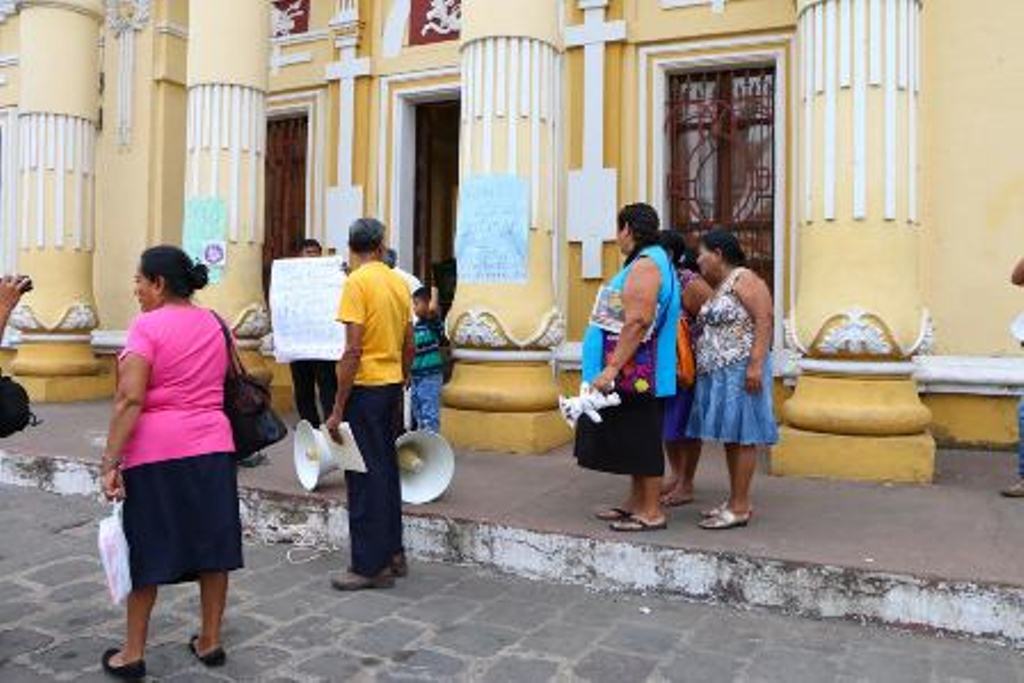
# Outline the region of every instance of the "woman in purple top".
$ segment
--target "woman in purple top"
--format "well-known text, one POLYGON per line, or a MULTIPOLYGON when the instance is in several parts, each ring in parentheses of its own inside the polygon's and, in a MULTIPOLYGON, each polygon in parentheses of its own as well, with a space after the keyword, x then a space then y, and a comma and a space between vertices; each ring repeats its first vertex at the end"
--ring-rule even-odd
MULTIPOLYGON (((693 403, 694 387, 680 386, 676 395, 666 400, 664 406, 663 439, 671 470, 662 487, 662 504, 666 507, 677 507, 691 503, 694 499, 694 478, 701 453, 702 441, 686 437, 686 428, 693 403)), ((667 230, 662 233, 661 244, 668 252, 676 271, 682 299, 682 311, 688 322, 691 335, 691 343, 695 345, 701 331, 697 322, 697 314, 712 294, 712 290, 699 274, 695 254, 688 249, 683 234, 676 230, 667 230)))

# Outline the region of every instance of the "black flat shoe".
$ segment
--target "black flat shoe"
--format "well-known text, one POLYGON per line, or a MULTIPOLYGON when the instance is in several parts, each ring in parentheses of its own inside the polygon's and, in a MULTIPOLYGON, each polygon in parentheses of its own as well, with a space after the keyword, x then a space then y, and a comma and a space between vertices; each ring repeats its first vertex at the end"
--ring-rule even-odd
POLYGON ((146 678, 146 665, 144 660, 139 660, 132 663, 119 666, 112 666, 111 659, 119 653, 119 649, 113 648, 106 651, 101 659, 103 670, 110 676, 123 680, 137 681, 146 678))
POLYGON ((211 651, 205 654, 200 654, 197 647, 199 639, 199 635, 194 635, 190 640, 188 646, 192 654, 204 665, 211 668, 224 666, 226 662, 226 653, 222 647, 218 647, 211 651))

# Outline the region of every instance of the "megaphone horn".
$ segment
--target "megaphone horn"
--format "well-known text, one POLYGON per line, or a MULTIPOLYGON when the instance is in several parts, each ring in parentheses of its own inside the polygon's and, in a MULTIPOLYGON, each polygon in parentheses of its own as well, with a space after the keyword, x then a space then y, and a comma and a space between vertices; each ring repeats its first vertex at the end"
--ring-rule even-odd
POLYGON ((365 472, 366 469, 350 431, 345 424, 341 427, 346 439, 345 445, 336 444, 323 430, 315 430, 308 421, 302 420, 296 428, 293 449, 293 458, 297 476, 304 489, 311 492, 317 488, 325 476, 337 470, 345 470, 365 472))
POLYGON ((400 474, 402 501, 411 504, 423 504, 431 502, 442 496, 447 490, 453 478, 455 462, 454 454, 448 443, 440 436, 431 432, 418 431, 405 434, 396 441, 400 474))

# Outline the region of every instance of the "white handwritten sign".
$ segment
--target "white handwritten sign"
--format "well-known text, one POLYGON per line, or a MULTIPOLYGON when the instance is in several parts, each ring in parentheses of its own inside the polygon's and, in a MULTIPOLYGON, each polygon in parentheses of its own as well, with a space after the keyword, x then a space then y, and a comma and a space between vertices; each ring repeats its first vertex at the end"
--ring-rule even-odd
POLYGON ((327 258, 304 258, 275 260, 273 264, 269 299, 274 336, 274 354, 279 363, 298 360, 339 360, 345 345, 344 325, 335 321, 345 279, 342 258, 327 258))
POLYGON ((485 175, 467 179, 460 190, 460 202, 455 249, 460 283, 521 283, 527 280, 529 224, 529 196, 526 182, 514 175, 485 175))

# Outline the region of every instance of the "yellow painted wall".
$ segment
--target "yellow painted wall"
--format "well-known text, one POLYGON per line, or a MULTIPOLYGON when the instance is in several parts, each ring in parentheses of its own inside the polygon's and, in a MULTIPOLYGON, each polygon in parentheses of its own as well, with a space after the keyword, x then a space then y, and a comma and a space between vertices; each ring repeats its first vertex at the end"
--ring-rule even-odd
POLYGON ((1024 309, 1024 292, 1009 286, 1009 275, 1017 259, 1024 256, 1024 170, 1020 129, 1024 113, 1024 56, 1019 30, 1024 21, 1024 2, 926 2, 923 11, 922 168, 926 247, 923 254, 927 304, 935 314, 938 354, 967 355, 1018 355, 1022 352, 1007 333, 1009 322, 1024 309))

